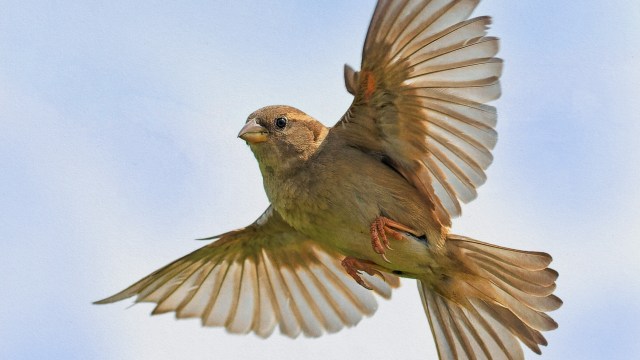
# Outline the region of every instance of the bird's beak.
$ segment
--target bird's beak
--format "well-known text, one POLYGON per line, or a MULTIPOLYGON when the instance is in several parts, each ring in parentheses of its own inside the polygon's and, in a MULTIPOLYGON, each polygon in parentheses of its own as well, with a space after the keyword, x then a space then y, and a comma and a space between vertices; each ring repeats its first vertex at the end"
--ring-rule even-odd
POLYGON ((245 125, 239 132, 238 137, 242 139, 251 144, 261 143, 267 141, 268 135, 267 129, 257 123, 255 119, 250 119, 245 125))

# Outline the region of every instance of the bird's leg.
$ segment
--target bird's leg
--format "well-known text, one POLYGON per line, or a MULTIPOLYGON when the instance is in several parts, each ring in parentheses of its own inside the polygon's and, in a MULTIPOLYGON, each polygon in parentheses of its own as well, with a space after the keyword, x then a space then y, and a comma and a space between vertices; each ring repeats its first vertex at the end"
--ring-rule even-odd
POLYGON ((390 250, 394 250, 389 246, 389 241, 387 237, 387 233, 389 234, 397 240, 401 240, 403 238, 401 233, 399 231, 410 233, 419 236, 419 234, 414 230, 404 225, 382 216, 378 216, 371 225, 370 229, 372 248, 376 253, 381 255, 386 262, 390 263, 385 254, 387 249, 390 250))
POLYGON ((375 263, 367 260, 363 260, 351 257, 345 257, 341 263, 344 268, 349 275, 359 284, 368 290, 372 290, 372 288, 366 284, 359 274, 363 271, 372 276, 378 276, 384 280, 382 273, 374 268, 375 263))

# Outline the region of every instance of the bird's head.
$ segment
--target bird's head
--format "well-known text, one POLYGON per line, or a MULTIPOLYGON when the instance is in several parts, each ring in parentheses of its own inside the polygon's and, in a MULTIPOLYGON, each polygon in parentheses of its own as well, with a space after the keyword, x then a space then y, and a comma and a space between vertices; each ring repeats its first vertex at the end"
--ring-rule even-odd
POLYGON ((262 170, 269 172, 286 169, 308 159, 318 148, 329 130, 321 123, 305 113, 295 108, 288 106, 267 106, 256 111, 249 116, 245 125, 237 136, 247 142, 260 164, 262 170))

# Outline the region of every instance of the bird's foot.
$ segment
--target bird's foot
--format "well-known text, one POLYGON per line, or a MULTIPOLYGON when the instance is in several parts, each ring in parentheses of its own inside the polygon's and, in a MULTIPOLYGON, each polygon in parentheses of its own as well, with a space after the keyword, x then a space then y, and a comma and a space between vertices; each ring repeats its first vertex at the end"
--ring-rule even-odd
POLYGON ((418 233, 414 230, 404 225, 382 216, 378 216, 371 225, 370 230, 372 247, 375 252, 380 255, 386 262, 390 263, 385 254, 387 250, 393 250, 389 244, 389 240, 387 236, 387 233, 397 240, 401 240, 403 237, 400 231, 413 234, 418 236, 418 233))
POLYGON ((369 290, 372 290, 372 288, 366 284, 360 275, 363 271, 364 272, 372 276, 378 276, 382 279, 385 280, 385 279, 381 272, 374 268, 375 263, 367 260, 363 260, 351 257, 345 257, 341 263, 344 268, 349 275, 360 285, 369 290))

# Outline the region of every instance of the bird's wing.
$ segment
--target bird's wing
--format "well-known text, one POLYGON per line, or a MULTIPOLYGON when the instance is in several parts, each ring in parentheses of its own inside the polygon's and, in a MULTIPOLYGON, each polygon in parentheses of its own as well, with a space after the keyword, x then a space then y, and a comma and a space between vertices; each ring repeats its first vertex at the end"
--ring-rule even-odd
MULTIPOLYGON (((306 336, 316 337, 326 332, 336 332, 344 327, 357 324, 363 316, 373 314, 377 308, 376 300, 370 292, 352 280, 341 267, 339 254, 322 248, 287 225, 273 208, 269 207, 259 219, 248 227, 216 236, 218 240, 156 271, 119 293, 96 303, 103 304, 118 301, 137 295, 136 302, 150 302, 158 303, 152 314, 175 312, 178 318, 200 318, 204 326, 221 326, 233 333, 244 333, 253 332, 262 337, 269 337, 277 324, 282 334, 296 338, 301 332, 306 336)), ((386 274, 384 280, 364 274, 370 286, 380 295, 386 298, 391 297, 391 289, 400 285, 397 277, 386 274)))
POLYGON ((356 96, 351 106, 329 135, 341 137, 347 144, 379 157, 393 167, 409 181, 433 204, 434 210, 442 224, 449 226, 451 218, 460 215, 460 201, 467 203, 476 197, 476 189, 487 180, 484 171, 493 162, 491 152, 497 141, 495 108, 484 104, 500 96, 499 78, 502 70, 502 61, 494 57, 498 51, 498 38, 485 36, 491 21, 488 16, 467 20, 480 0, 379 0, 373 16, 364 46, 361 71, 357 72, 347 66, 344 71, 347 90, 356 96))

